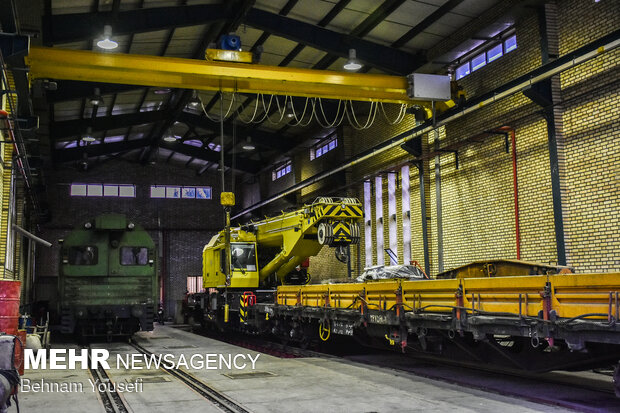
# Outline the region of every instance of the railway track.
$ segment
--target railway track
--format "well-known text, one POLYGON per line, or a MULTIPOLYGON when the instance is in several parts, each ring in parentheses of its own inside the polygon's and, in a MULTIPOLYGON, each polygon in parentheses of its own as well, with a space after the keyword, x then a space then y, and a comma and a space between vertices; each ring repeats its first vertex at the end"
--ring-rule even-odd
MULTIPOLYGON (((109 386, 109 384, 114 384, 103 367, 99 366, 96 368, 89 368, 89 373, 93 381, 105 384, 104 387, 96 386, 98 397, 103 406, 106 413, 130 413, 132 411, 120 393, 116 391, 114 386, 109 386)), ((91 364, 90 355, 88 361, 89 367, 91 364)))
MULTIPOLYGON (((169 368, 162 366, 159 368, 164 371, 195 391, 207 400, 224 412, 229 413, 250 413, 252 412, 225 395, 211 387, 193 375, 181 369, 173 368, 169 368)), ((149 356, 157 354, 150 351, 136 343, 133 342, 129 344, 140 353, 149 356)))
POLYGON ((392 369, 400 374, 410 374, 420 377, 447 382, 465 388, 469 388, 516 398, 542 404, 554 406, 581 412, 603 413, 620 411, 620 399, 615 397, 613 385, 609 380, 609 376, 600 375, 600 379, 593 373, 584 372, 574 373, 562 372, 534 373, 514 371, 495 371, 448 363, 435 360, 422 360, 399 356, 398 354, 364 355, 347 356, 343 358, 357 363, 392 369))
POLYGON ((599 413, 620 411, 620 399, 615 397, 614 389, 610 374, 552 372, 539 374, 514 370, 495 370, 433 358, 408 357, 388 350, 362 349, 358 347, 346 347, 346 344, 322 348, 320 352, 297 347, 291 344, 286 345, 253 336, 234 334, 225 337, 204 332, 200 334, 220 341, 284 358, 301 357, 337 357, 361 365, 371 365, 391 369, 401 374, 409 375, 447 382, 465 388, 469 388, 509 396, 542 404, 556 406, 576 411, 599 413))

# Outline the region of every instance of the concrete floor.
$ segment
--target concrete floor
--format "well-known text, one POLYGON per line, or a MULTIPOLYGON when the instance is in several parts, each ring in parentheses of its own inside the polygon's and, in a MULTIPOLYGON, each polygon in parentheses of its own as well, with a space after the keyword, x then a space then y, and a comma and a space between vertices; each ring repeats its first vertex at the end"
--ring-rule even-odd
MULTIPOLYGON (((224 374, 242 372, 225 368, 221 370, 187 370, 213 388, 225 394, 254 412, 394 412, 398 411, 453 412, 558 412, 562 409, 469 389, 465 389, 443 382, 414 376, 379 367, 369 366, 336 358, 280 358, 260 353, 255 370, 266 374, 255 377, 249 376, 230 378, 224 374)), ((111 354, 109 376, 115 383, 143 378, 143 392, 124 392, 123 396, 134 412, 159 412, 188 411, 215 412, 219 409, 171 376, 160 370, 137 370, 117 369, 115 354, 136 351, 126 344, 120 343, 104 344, 92 344, 92 348, 108 348, 111 354)), ((28 370, 23 378, 34 380, 75 381, 84 383, 84 391, 73 393, 20 393, 21 412, 43 411, 47 413, 104 412, 102 406, 88 381, 88 372, 84 370, 28 370)), ((172 353, 176 360, 182 353, 188 358, 194 353, 243 354, 259 354, 249 350, 166 326, 160 326, 154 332, 137 334, 136 342, 154 353, 172 353)), ((243 372, 251 372, 249 364, 243 372)))

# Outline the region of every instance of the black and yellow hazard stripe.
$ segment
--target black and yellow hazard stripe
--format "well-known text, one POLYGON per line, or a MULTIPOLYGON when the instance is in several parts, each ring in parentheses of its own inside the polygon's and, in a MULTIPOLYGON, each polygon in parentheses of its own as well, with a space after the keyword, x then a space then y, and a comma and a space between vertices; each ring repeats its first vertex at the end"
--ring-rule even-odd
POLYGON ((333 227, 333 236, 334 242, 352 242, 351 229, 349 223, 340 222, 336 222, 333 227))
POLYGON ((318 219, 327 216, 337 218, 355 218, 363 216, 361 206, 353 205, 346 205, 336 204, 334 205, 330 205, 322 206, 314 210, 314 216, 318 219))
POLYGON ((245 323, 247 319, 247 309, 244 297, 242 295, 240 298, 239 309, 239 313, 240 323, 245 323))

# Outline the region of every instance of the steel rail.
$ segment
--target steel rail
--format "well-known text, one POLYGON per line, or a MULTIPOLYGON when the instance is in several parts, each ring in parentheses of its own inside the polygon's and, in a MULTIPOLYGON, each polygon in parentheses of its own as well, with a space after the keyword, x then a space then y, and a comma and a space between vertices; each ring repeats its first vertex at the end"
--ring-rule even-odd
MULTIPOLYGON (((189 373, 177 368, 171 368, 160 366, 160 369, 173 376, 212 403, 221 410, 228 413, 250 413, 252 412, 235 401, 218 391, 214 389, 189 373)), ((156 354, 134 342, 129 344, 142 354, 150 356, 156 354)))

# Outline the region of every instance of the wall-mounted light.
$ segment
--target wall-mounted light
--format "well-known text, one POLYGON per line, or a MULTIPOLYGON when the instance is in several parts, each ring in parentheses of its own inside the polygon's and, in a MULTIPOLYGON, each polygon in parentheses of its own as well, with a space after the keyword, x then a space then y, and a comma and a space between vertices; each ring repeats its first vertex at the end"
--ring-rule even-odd
POLYGON ((345 64, 343 66, 344 69, 350 71, 354 71, 359 70, 362 66, 359 62, 356 57, 356 50, 354 49, 349 49, 349 58, 345 64))
POLYGON ((106 25, 105 24, 104 29, 103 39, 97 42, 97 46, 102 49, 109 50, 114 49, 118 47, 118 43, 115 41, 111 39, 112 35, 112 28, 110 25, 106 25))
POLYGON ((242 147, 242 149, 247 151, 251 151, 256 149, 255 145, 253 144, 250 136, 249 135, 246 139, 246 141, 242 147))
POLYGON ((87 132, 82 135, 81 140, 84 142, 94 142, 95 140, 95 139, 92 134, 92 127, 87 127, 87 132))

